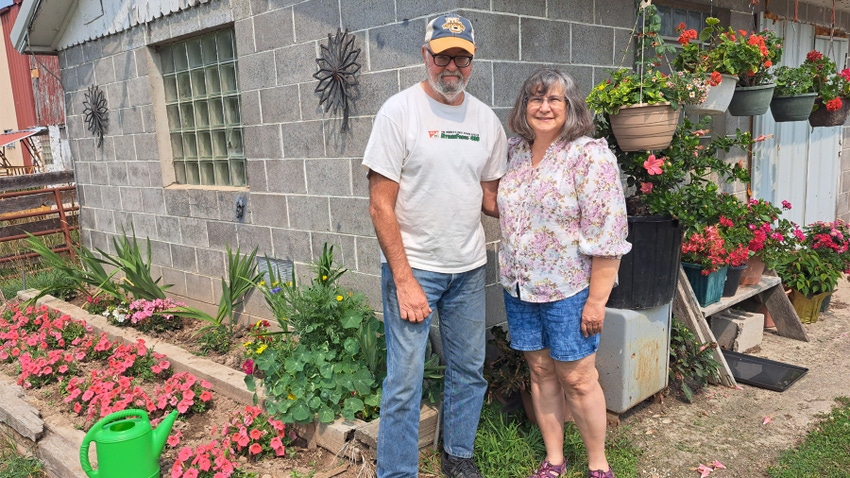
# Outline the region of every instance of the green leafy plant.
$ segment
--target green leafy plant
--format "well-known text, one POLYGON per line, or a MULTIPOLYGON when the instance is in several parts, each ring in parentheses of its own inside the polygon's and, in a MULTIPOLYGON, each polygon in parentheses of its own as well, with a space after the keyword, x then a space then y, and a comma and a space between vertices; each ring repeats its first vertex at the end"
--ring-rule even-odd
POLYGON ((238 248, 235 253, 227 246, 228 277, 221 279, 221 295, 217 312, 215 316, 195 308, 183 306, 173 309, 175 314, 185 317, 204 321, 209 324, 197 332, 201 337, 202 342, 207 345, 207 351, 214 349, 221 352, 229 349, 229 341, 226 347, 221 339, 223 334, 233 335, 236 322, 234 318, 235 309, 244 302, 247 296, 262 279, 263 274, 259 272, 255 261, 257 249, 244 256, 238 248))
POLYGON ((39 255, 44 266, 57 272, 58 282, 45 285, 31 301, 33 303, 45 295, 63 295, 67 290, 71 289, 88 296, 88 286, 97 290, 96 295, 103 293, 118 299, 123 299, 124 295, 111 279, 118 271, 117 270, 107 273, 103 266, 103 262, 85 247, 76 248, 72 247, 73 252, 79 263, 65 256, 56 253, 39 238, 28 233, 27 243, 31 249, 39 255))
POLYGON ((530 391, 530 372, 523 353, 515 350, 510 347, 507 331, 502 326, 494 326, 489 329, 491 336, 489 343, 498 349, 498 357, 485 363, 484 373, 489 385, 489 393, 505 399, 516 393, 524 391, 530 391))
POLYGON ((809 298, 822 293, 833 291, 842 275, 844 264, 840 256, 833 253, 821 253, 810 247, 803 246, 790 253, 788 260, 776 267, 775 271, 782 281, 783 285, 795 290, 809 298))
POLYGON ((676 110, 680 104, 697 104, 705 99, 708 84, 704 75, 681 71, 669 75, 657 70, 666 54, 675 52, 675 48, 666 44, 660 35, 661 25, 661 18, 653 4, 642 9, 642 14, 645 19, 643 31, 636 35, 638 57, 637 62, 637 71, 623 68, 613 71, 608 79, 595 86, 586 99, 588 106, 598 114, 616 114, 621 107, 639 104, 659 104, 668 103, 676 110))
POLYGON ((809 69, 802 65, 797 67, 782 66, 777 68, 773 74, 775 86, 774 92, 774 96, 795 96, 814 92, 814 80, 809 69))
POLYGON ((782 44, 780 38, 774 33, 768 30, 758 32, 736 31, 730 28, 724 29, 719 26, 720 20, 713 17, 708 17, 704 28, 697 34, 696 29, 688 29, 684 23, 680 23, 675 30, 680 34, 678 41, 682 49, 672 63, 678 71, 701 72, 709 74, 716 72, 738 76, 738 86, 749 87, 770 83, 771 78, 769 69, 782 58, 782 44))
POLYGON ((697 341, 692 331, 683 323, 674 317, 672 323, 670 349, 669 381, 671 385, 679 388, 687 402, 692 402, 694 391, 699 389, 706 385, 710 379, 718 379, 719 365, 712 355, 717 346, 716 342, 705 343, 701 344, 697 341))
POLYGON ((843 108, 843 102, 850 97, 850 69, 845 69, 839 72, 834 61, 817 50, 812 50, 807 55, 802 65, 809 73, 813 80, 814 86, 814 91, 818 94, 818 98, 828 111, 834 111, 843 108))
MULTIPOLYGON (((621 169, 626 178, 626 185, 635 191, 626 199, 628 212, 632 215, 669 214, 679 219, 687 227, 707 224, 703 216, 714 213, 719 192, 717 182, 749 181, 749 174, 742 164, 731 164, 722 158, 721 153, 729 152, 733 148, 747 150, 755 141, 750 133, 737 130, 733 136, 716 136, 707 141, 706 136, 709 132, 710 117, 706 117, 696 124, 685 118, 677 130, 669 147, 659 152, 629 152, 615 151, 621 169)), ((610 142, 617 141, 613 137, 610 142)))
POLYGON ((103 258, 103 262, 112 265, 124 275, 119 280, 119 287, 124 290, 126 296, 131 296, 135 299, 145 299, 150 300, 166 298, 165 291, 172 286, 169 284, 159 285, 161 278, 153 279, 151 275, 151 247, 149 238, 144 239, 146 247, 144 255, 139 245, 133 227, 132 230, 132 239, 128 238, 126 231, 122 231, 121 237, 113 237, 113 245, 116 255, 111 255, 98 248, 96 248, 103 258))
POLYGON ((364 294, 347 290, 335 283, 347 270, 334 266, 333 247, 326 244, 321 257, 313 266, 315 275, 310 284, 299 286, 296 282, 294 269, 290 279, 284 282, 270 266, 268 281, 257 284, 278 323, 280 332, 256 332, 257 339, 246 344, 248 354, 252 361, 245 379, 248 388, 257 395, 258 386, 262 385, 266 396, 264 404, 268 412, 286 423, 305 423, 317 419, 325 424, 339 417, 368 419, 377 415, 380 403, 381 383, 385 374, 386 343, 383 333, 383 325, 367 305, 364 294))

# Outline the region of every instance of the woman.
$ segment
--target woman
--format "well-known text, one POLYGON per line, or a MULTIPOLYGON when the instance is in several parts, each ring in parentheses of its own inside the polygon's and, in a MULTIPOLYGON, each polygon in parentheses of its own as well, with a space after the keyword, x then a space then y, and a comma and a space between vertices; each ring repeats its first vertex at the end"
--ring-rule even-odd
POLYGON ((617 164, 605 141, 589 138, 594 128, 591 115, 572 77, 555 69, 546 68, 535 71, 523 84, 508 120, 509 127, 520 137, 509 140, 509 170, 501 180, 497 198, 502 237, 499 262, 512 348, 523 352, 531 370, 531 395, 546 448, 546 457, 532 477, 555 478, 566 470, 563 448, 565 401, 587 449, 590 478, 614 478, 604 451, 606 427, 606 406, 594 361, 603 325, 606 303, 616 278, 620 257, 632 248, 626 240, 627 226, 624 197, 617 164))

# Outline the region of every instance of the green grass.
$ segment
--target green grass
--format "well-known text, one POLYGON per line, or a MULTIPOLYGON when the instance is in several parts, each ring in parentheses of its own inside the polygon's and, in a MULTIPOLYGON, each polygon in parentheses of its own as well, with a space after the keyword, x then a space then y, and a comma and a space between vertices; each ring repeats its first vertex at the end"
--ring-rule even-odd
POLYGON ((19 453, 13 441, 5 437, 0 447, 0 475, 4 478, 44 478, 46 475, 43 471, 43 466, 40 461, 33 457, 28 457, 19 453))
MULTIPOLYGON (((60 283, 63 279, 58 271, 42 269, 43 270, 26 270, 26 289, 42 289, 48 286, 60 283)), ((7 276, 0 280, 0 289, 7 300, 14 298, 19 290, 24 289, 24 276, 19 272, 18 274, 7 276)))
POLYGON ((771 478, 793 478, 814 476, 828 478, 838 478, 847 477, 850 469, 850 397, 840 397, 836 399, 839 404, 831 413, 822 418, 801 444, 782 453, 779 459, 779 463, 766 471, 771 478))
MULTIPOLYGON (((507 415, 501 412, 499 403, 485 404, 479 425, 475 446, 475 460, 483 476, 490 478, 511 478, 531 475, 545 456, 545 449, 539 429, 528 422, 522 413, 507 415)), ((640 451, 633 447, 621 432, 609 429, 606 451, 609 463, 616 473, 618 478, 632 478, 637 476, 637 461, 640 451)), ((565 430, 564 452, 569 466, 562 478, 585 478, 587 474, 586 452, 579 433, 572 423, 568 423, 565 430)))

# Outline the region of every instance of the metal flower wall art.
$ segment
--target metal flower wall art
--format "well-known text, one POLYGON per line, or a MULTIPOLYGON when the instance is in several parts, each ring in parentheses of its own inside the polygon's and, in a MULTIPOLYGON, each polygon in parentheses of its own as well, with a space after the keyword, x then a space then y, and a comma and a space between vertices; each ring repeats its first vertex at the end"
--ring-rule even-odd
POLYGON ((353 48, 355 37, 349 34, 347 28, 344 33, 339 28, 336 35, 328 34, 328 46, 321 45, 321 58, 315 59, 320 69, 312 76, 320 81, 314 91, 320 94, 320 107, 325 105, 326 110, 333 114, 342 109, 343 117, 341 131, 348 130, 349 106, 354 94, 354 87, 358 85, 357 75, 360 69, 360 65, 356 61, 361 49, 353 48))
POLYGON ((108 124, 108 110, 106 100, 102 92, 97 85, 91 85, 85 94, 83 103, 84 107, 83 113, 88 130, 98 137, 97 148, 102 147, 104 134, 108 124))

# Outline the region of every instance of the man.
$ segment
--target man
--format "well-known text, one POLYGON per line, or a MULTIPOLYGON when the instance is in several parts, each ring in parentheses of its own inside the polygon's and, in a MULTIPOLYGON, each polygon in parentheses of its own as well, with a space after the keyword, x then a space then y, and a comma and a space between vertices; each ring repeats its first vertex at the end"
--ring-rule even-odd
POLYGON ((362 164, 369 169, 370 213, 382 251, 382 296, 387 345, 388 374, 384 380, 378 441, 377 471, 379 478, 418 477, 418 431, 425 351, 434 310, 438 311, 444 359, 446 363, 443 408, 443 473, 450 477, 468 478, 481 476, 472 460, 474 441, 487 384, 482 374, 485 351, 485 299, 484 290, 486 255, 480 213, 497 215, 495 201, 499 179, 506 170, 506 137, 498 118, 487 106, 464 91, 470 76, 475 49, 473 28, 468 19, 455 15, 443 15, 428 23, 422 53, 427 79, 391 97, 377 113, 362 164))

